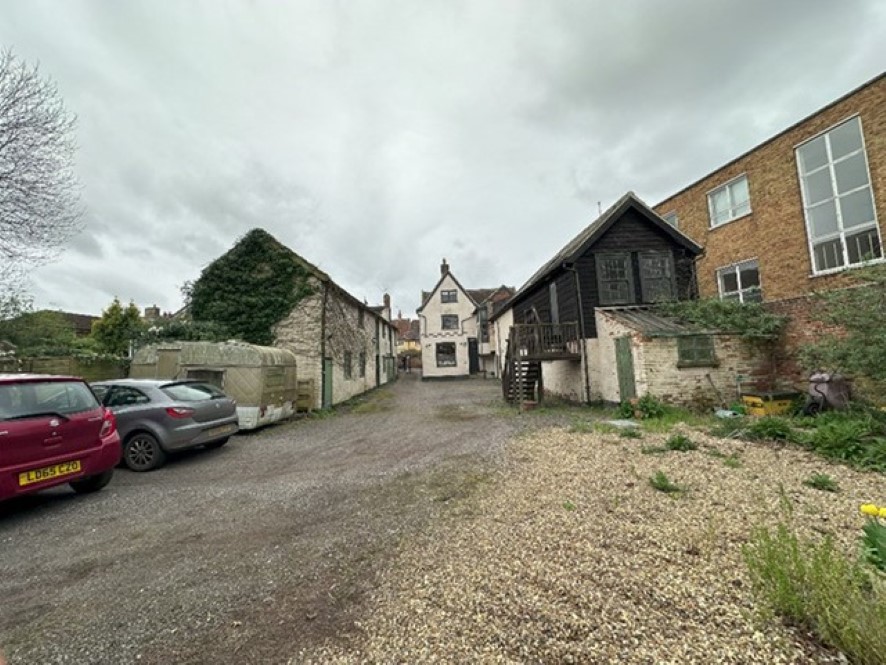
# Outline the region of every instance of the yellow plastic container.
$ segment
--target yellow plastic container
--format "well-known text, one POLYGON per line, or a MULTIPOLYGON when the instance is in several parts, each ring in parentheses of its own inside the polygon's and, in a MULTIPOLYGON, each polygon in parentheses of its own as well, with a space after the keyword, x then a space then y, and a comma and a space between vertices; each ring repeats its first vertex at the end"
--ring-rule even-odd
POLYGON ((749 415, 760 416, 766 416, 783 414, 789 412, 800 394, 796 392, 782 392, 780 393, 753 393, 743 394, 741 399, 749 415))

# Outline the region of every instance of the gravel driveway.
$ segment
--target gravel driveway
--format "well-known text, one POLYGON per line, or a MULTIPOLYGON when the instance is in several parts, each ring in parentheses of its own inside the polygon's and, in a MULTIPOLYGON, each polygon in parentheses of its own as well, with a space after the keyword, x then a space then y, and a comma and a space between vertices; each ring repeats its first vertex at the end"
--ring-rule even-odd
POLYGON ((0 646, 12 665, 19 663, 98 663, 281 662, 328 637, 352 629, 354 616, 387 560, 404 538, 421 533, 448 505, 484 482, 487 470, 521 421, 501 408, 497 381, 421 382, 412 374, 331 416, 303 420, 236 437, 218 451, 196 451, 178 457, 156 472, 139 475, 120 469, 111 485, 97 495, 76 496, 65 487, 0 505, 0 646))

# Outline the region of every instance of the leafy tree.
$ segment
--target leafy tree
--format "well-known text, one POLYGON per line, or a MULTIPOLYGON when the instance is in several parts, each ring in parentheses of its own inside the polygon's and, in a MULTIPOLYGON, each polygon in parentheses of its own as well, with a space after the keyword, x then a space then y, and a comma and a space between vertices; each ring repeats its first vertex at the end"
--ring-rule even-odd
POLYGON ((101 350, 107 353, 120 356, 128 354, 130 343, 138 340, 144 332, 144 327, 138 307, 132 301, 125 309, 116 296, 111 304, 102 313, 101 318, 93 323, 91 337, 97 341, 101 350))
POLYGON ((270 345, 274 342, 273 326, 285 317, 301 299, 313 292, 309 283, 310 270, 302 259, 263 230, 253 229, 237 242, 232 249, 205 268, 193 285, 185 285, 190 294, 190 314, 194 321, 213 323, 229 331, 232 336, 254 344, 270 345))
POLYGON ((886 266, 878 266, 843 275, 843 280, 857 282, 850 287, 815 295, 817 303, 812 309, 818 319, 837 328, 837 332, 823 336, 817 343, 806 345, 800 350, 798 357, 802 365, 809 370, 824 369, 852 374, 872 380, 882 394, 886 394, 886 266))
POLYGON ((79 186, 73 170, 75 146, 73 134, 75 119, 66 108, 53 81, 42 76, 37 66, 22 62, 9 49, 0 51, 0 288, 20 282, 25 267, 41 263, 51 258, 80 227, 82 211, 79 201, 79 186))

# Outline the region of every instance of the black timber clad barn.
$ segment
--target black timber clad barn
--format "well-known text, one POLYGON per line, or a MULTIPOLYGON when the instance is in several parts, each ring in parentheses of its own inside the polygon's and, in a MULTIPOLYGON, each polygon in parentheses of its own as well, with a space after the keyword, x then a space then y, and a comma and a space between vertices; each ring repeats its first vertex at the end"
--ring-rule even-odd
POLYGON ((697 297, 694 263, 702 248, 655 213, 633 193, 629 192, 615 203, 532 276, 510 301, 515 324, 536 323, 560 324, 570 322, 579 323, 579 338, 596 338, 595 308, 602 306, 624 306, 648 304, 664 300, 686 299, 697 297))

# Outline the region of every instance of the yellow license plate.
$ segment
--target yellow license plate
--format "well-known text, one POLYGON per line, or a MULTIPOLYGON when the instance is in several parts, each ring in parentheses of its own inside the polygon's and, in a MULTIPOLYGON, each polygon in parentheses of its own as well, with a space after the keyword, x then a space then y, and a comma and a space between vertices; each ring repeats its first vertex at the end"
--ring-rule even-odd
POLYGON ((81 470, 81 461, 76 460, 68 462, 62 463, 43 468, 26 471, 19 474, 19 485, 22 486, 76 473, 81 470))
POLYGON ((226 433, 230 433, 234 431, 234 426, 230 424, 228 425, 221 426, 208 430, 207 435, 213 436, 226 433))

